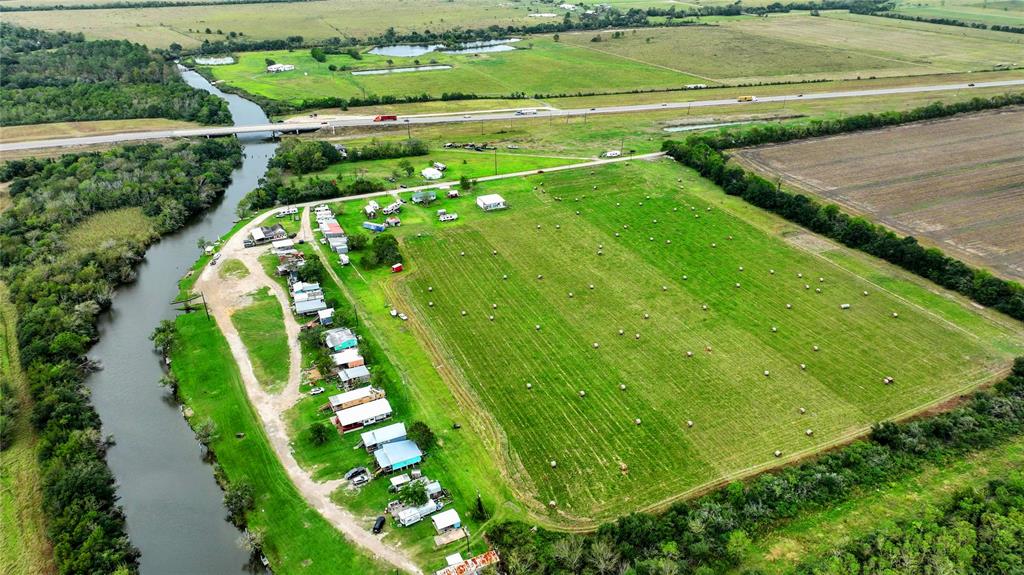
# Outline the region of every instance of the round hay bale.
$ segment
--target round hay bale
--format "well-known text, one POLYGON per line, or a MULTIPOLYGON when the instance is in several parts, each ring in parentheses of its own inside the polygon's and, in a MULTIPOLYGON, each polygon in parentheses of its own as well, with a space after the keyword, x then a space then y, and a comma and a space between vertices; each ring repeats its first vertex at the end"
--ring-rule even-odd
POLYGON ((650 316, 649 313, 644 313, 643 316, 644 320, 649 319, 650 316))
POLYGON ((653 224, 657 224, 658 223, 657 219, 653 219, 652 222, 653 224))
POLYGON ((541 225, 539 224, 537 224, 536 227, 536 229, 539 229, 537 230, 541 229, 541 225))
POLYGON ((677 183, 681 182, 682 180, 681 178, 677 178, 677 183))
POLYGON ((619 232, 615 232, 614 236, 616 237, 620 237, 620 236, 619 232))
POLYGON ((532 390, 532 383, 528 383, 527 382, 526 387, 528 390, 532 390))
POLYGON ((599 344, 598 342, 594 342, 592 345, 592 346, 594 349, 598 349, 599 348, 599 344))
POLYGON ((628 224, 624 224, 623 227, 624 229, 628 229, 629 225, 628 227, 628 224))
POLYGON ((463 251, 461 251, 460 254, 460 256, 465 256, 465 252, 463 251))
POLYGON ((535 330, 537 331, 541 330, 541 328, 540 324, 536 324, 535 326, 535 330))
POLYGON ((668 241, 667 239, 665 243, 667 244, 671 244, 672 243, 670 239, 668 241))
POLYGON ((664 285, 662 287, 662 291, 665 292, 667 291, 668 287, 664 285))
MULTIPOLYGON (((555 468, 557 467, 557 463, 555 460, 551 460, 550 462, 550 466, 553 468, 555 468)), ((552 501, 551 503, 553 504, 554 502, 552 501)))
POLYGON ((584 390, 580 390, 579 392, 579 396, 581 397, 585 397, 586 396, 586 392, 584 390))
POLYGON ((600 251, 600 249, 597 253, 598 256, 603 256, 603 251, 600 251))
POLYGON ((495 319, 493 315, 489 315, 488 317, 489 321, 494 321, 494 319, 495 319))
POLYGON ((899 317, 897 312, 893 312, 892 315, 893 318, 897 318, 899 317))
POLYGON ((621 391, 625 391, 626 390, 626 386, 625 384, 621 384, 620 383, 619 388, 621 391))
POLYGON ((594 184, 592 189, 596 190, 597 188, 596 184, 595 186, 594 184))
POLYGON ((429 301, 428 304, 429 307, 433 307, 434 306, 434 302, 433 301, 429 301))
POLYGON ((508 279, 508 275, 507 274, 503 274, 502 278, 503 280, 507 280, 508 279))
POLYGON ((799 409, 799 413, 801 414, 805 414, 806 411, 805 408, 801 407, 799 409))
POLYGON ((466 310, 462 310, 461 313, 462 316, 466 316, 467 315, 467 311, 466 310))
POLYGON ((865 296, 869 295, 868 291, 863 291, 863 295, 865 296))
POLYGON ((432 286, 428 286, 427 290, 428 292, 432 292, 433 291, 433 287, 432 286))
POLYGON ((710 212, 713 209, 710 207, 711 206, 707 207, 706 211, 710 212))
POLYGON ((716 248, 717 246, 717 244, 716 243, 712 243, 711 246, 712 248, 716 248))
POLYGON ((687 357, 693 357, 693 352, 691 351, 687 351, 686 354, 687 357))
POLYGON ((556 229, 560 229, 560 224, 556 224, 556 229))
POLYGON ((822 283, 825 281, 823 277, 819 277, 819 282, 822 283))
POLYGON ((422 237, 422 233, 417 233, 417 237, 419 238, 422 237))
POLYGON ((813 430, 809 428, 805 430, 805 435, 810 436, 814 435, 813 434, 813 430))
POLYGON ((774 456, 777 458, 781 457, 782 453, 780 450, 775 450, 774 452, 774 456))
POLYGON ((695 219, 699 219, 700 215, 699 214, 695 214, 695 219))
POLYGON ((575 210, 575 215, 580 215, 580 211, 578 209, 576 212, 575 210))
POLYGON ((603 244, 600 244, 597 246, 599 250, 602 249, 603 249, 603 244))
POLYGON ((815 345, 811 348, 814 349, 812 350, 816 352, 820 350, 819 346, 815 345))
POLYGON ((492 250, 492 255, 497 255, 497 251, 496 250, 492 250))
POLYGON ((687 275, 683 275, 682 278, 683 281, 687 281, 688 280, 688 276, 687 275))
POLYGON ((786 306, 787 309, 792 309, 792 304, 787 303, 786 306))
POLYGON ((797 276, 798 278, 802 278, 803 276, 803 274, 802 273, 798 273, 797 276))
POLYGON ((596 287, 592 284, 588 284, 588 288, 592 290, 596 287))
POLYGON ((653 237, 649 237, 649 241, 654 241, 655 238, 653 237))
POLYGON ((702 304, 702 309, 706 311, 707 309, 708 311, 708 306, 706 304, 702 304))
POLYGON ((738 271, 742 272, 744 271, 744 267, 743 266, 739 266, 738 269, 738 271))
POLYGON ((635 335, 635 339, 638 340, 639 340, 641 336, 639 335, 641 334, 637 333, 635 335))
POLYGON ((673 212, 677 212, 678 210, 677 206, 676 208, 675 206, 673 209, 673 212))
POLYGON ((772 326, 771 329, 772 332, 775 333, 778 331, 778 330, 776 326, 772 326))
POLYGON ((643 202, 641 201, 642 202, 638 202, 639 207, 640 206, 643 206, 643 202))
POLYGON ((624 330, 619 328, 618 333, 620 336, 624 335, 624 330))
POLYGON ((688 420, 687 422, 687 426, 690 428, 692 428, 694 426, 694 422, 692 420, 688 420))
POLYGON ((804 287, 807 291, 808 290, 810 289, 810 286, 807 284, 805 284, 804 287))
POLYGON ((695 206, 691 206, 691 211, 695 211, 696 210, 695 206))
POLYGON ((573 293, 572 292, 568 292, 568 297, 571 298, 573 297, 573 293))
POLYGON ((822 290, 819 288, 817 288, 815 289, 816 293, 822 293, 822 290))
POLYGON ((616 205, 617 207, 621 206, 621 203, 617 202, 616 201, 616 205))
POLYGON ((740 283, 736 282, 738 283, 735 283, 735 286, 736 288, 740 288, 741 287, 740 283))
POLYGON ((801 363, 800 365, 800 369, 802 370, 806 370, 806 364, 801 363))
POLYGON ((775 274, 775 270, 774 269, 770 269, 769 272, 772 276, 773 275, 775 274))
POLYGON ((642 422, 640 418, 635 418, 634 421, 635 425, 641 425, 642 422))
POLYGON ((763 372, 765 377, 769 377, 770 375, 770 374, 769 370, 766 370, 763 372))
POLYGON ((543 279, 543 275, 542 274, 538 274, 537 278, 538 280, 542 280, 543 279))
POLYGON ((558 505, 557 504, 554 500, 550 500, 548 504, 550 508, 554 508, 558 505))

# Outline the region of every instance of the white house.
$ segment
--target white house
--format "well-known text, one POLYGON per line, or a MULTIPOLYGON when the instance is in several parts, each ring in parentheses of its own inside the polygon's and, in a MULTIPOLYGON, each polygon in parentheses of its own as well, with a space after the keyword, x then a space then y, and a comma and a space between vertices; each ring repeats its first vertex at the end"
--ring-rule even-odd
POLYGON ((392 408, 387 399, 384 398, 357 405, 351 408, 342 410, 336 413, 336 417, 332 419, 336 426, 341 429, 343 433, 364 427, 371 424, 388 419, 392 416, 392 408))
POLYGON ((458 514, 454 509, 448 509, 432 516, 431 519, 435 529, 440 534, 461 527, 461 519, 458 514))
POLYGON ((497 194, 490 194, 486 195, 480 196, 476 199, 477 206, 486 211, 492 211, 507 208, 507 205, 503 197, 497 194))

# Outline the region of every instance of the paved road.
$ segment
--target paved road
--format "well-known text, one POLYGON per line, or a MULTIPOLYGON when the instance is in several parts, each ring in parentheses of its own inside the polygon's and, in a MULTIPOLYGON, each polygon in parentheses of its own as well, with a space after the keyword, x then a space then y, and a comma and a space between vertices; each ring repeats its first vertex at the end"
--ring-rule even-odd
MULTIPOLYGON (((631 113, 719 106, 755 106, 759 104, 797 100, 812 100, 869 97, 904 94, 964 90, 979 88, 1024 86, 1024 79, 986 82, 933 85, 770 96, 759 97, 756 102, 739 102, 735 98, 686 102, 611 106, 560 110, 542 109, 535 115, 518 117, 514 111, 493 111, 458 114, 442 114, 407 116, 385 124, 401 126, 505 120, 520 118, 545 118, 583 116, 596 114, 631 113)), ((169 138, 222 136, 234 134, 293 133, 323 129, 383 125, 367 117, 359 117, 325 121, 280 123, 246 126, 234 126, 127 133, 0 144, 0 152, 97 144, 105 144, 169 138)), ((756 94, 756 89, 742 89, 736 90, 756 94)))

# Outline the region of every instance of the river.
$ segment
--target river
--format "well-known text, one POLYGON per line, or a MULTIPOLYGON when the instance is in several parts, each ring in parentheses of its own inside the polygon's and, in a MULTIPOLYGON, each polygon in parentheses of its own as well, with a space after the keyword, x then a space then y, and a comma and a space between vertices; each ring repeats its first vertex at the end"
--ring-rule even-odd
MULTIPOLYGON (((185 229, 166 237, 150 248, 138 269, 136 281, 117 290, 111 310, 100 319, 100 340, 89 354, 104 366, 87 380, 94 406, 103 420, 103 434, 113 436, 116 443, 106 457, 118 483, 118 493, 127 518, 128 534, 141 553, 141 572, 145 575, 180 574, 215 574, 250 573, 249 555, 238 546, 239 531, 227 521, 222 492, 214 480, 212 467, 203 462, 200 444, 183 418, 178 403, 158 383, 163 373, 148 337, 160 321, 176 315, 170 303, 177 294, 177 282, 200 255, 196 244, 200 236, 214 240, 232 228, 237 202, 256 186, 278 144, 262 140, 267 134, 243 137, 243 165, 233 173, 232 182, 219 202, 185 229)), ((235 125, 265 124, 270 121, 258 106, 237 96, 222 93, 194 71, 182 71, 186 83, 227 99, 235 125)))

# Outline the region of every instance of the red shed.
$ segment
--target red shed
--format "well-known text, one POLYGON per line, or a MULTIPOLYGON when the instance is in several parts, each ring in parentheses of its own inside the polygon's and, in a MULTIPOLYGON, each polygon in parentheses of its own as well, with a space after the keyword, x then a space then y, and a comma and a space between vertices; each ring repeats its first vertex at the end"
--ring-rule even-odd
POLYGON ((395 273, 402 272, 404 268, 403 269, 403 264, 399 263, 392 265, 391 268, 392 273, 395 273))

